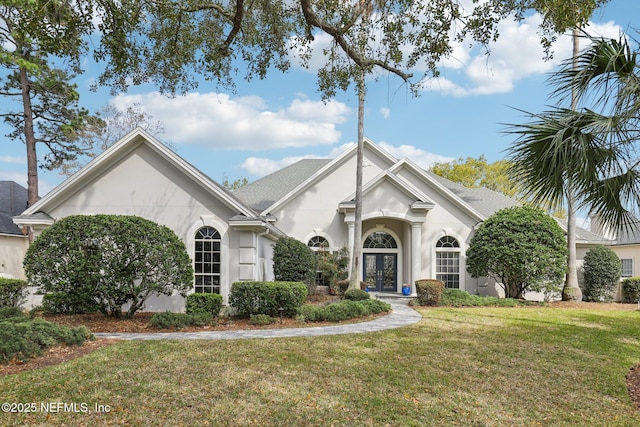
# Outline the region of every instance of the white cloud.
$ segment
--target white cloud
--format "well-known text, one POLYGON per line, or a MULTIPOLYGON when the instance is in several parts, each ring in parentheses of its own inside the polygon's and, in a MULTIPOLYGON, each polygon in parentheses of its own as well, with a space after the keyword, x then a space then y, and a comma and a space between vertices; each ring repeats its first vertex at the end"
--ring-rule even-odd
MULTIPOLYGON (((560 36, 552 48, 553 59, 545 61, 538 31, 541 20, 540 14, 534 14, 523 21, 505 20, 499 26, 500 36, 497 41, 490 45, 490 56, 485 55, 483 51, 478 49, 472 50, 458 46, 450 57, 440 62, 441 77, 427 80, 423 83, 423 89, 458 97, 476 95, 484 95, 511 92, 518 81, 536 75, 540 75, 551 72, 563 59, 571 56, 572 42, 570 34, 560 36)), ((592 23, 584 29, 588 34, 607 37, 618 37, 622 29, 612 21, 600 24, 592 23)), ((583 47, 587 47, 586 40, 582 40, 583 47)))
POLYGON ((237 150, 264 150, 291 147, 304 147, 333 144, 339 141, 341 134, 335 126, 346 121, 351 111, 346 104, 334 100, 326 102, 296 98, 285 108, 271 109, 265 100, 257 96, 249 96, 233 98, 226 94, 210 93, 193 93, 173 98, 166 97, 157 92, 140 95, 121 95, 112 99, 111 104, 120 109, 134 103, 139 103, 154 119, 163 123, 165 130, 164 138, 176 144, 196 144, 218 148, 227 148, 237 150))
POLYGON ((383 108, 385 107, 381 108, 380 108, 379 112, 383 117, 384 119, 388 119, 391 113, 391 110, 388 108, 383 108))
POLYGON ((21 164, 25 164, 28 162, 27 161, 26 157, 18 156, 11 156, 4 155, 0 156, 0 163, 21 164))
POLYGON ((380 147, 396 158, 400 159, 407 158, 415 163, 423 169, 427 169, 436 162, 449 162, 455 159, 443 156, 429 152, 411 145, 405 145, 395 146, 383 141, 379 143, 380 147))

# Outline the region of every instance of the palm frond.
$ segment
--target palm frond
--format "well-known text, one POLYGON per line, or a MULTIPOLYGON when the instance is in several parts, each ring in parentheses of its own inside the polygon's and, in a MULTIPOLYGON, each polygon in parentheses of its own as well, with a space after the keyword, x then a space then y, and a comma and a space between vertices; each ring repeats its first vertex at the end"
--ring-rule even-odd
POLYGON ((555 95, 562 102, 571 96, 574 90, 580 101, 581 105, 590 105, 592 110, 617 112, 626 111, 631 108, 638 112, 638 99, 640 95, 640 79, 637 66, 637 53, 633 51, 628 39, 622 36, 618 39, 598 38, 587 36, 591 43, 576 59, 575 68, 573 58, 568 59, 562 63, 560 70, 550 77, 549 83, 557 88, 555 95))

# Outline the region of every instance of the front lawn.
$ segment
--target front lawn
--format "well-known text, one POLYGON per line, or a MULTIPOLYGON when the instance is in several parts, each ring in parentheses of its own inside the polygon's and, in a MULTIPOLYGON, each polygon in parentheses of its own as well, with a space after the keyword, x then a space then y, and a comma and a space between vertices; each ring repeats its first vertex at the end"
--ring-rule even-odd
POLYGON ((640 361, 640 311, 536 307, 492 308, 422 308, 423 320, 414 326, 377 333, 309 338, 264 339, 229 341, 146 341, 122 342, 65 364, 0 378, 2 402, 36 403, 37 413, 0 413, 0 425, 89 425, 336 426, 420 426, 551 425, 640 426, 640 411, 630 403, 624 379, 629 369, 640 361), (70 404, 55 413, 41 413, 41 403, 76 403, 77 413, 70 404))

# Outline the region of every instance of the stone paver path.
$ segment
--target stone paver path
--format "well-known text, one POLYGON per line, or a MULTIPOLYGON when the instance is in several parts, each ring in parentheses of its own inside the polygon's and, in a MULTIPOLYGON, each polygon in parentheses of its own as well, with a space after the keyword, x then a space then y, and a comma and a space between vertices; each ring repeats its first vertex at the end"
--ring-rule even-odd
POLYGON ((128 340, 211 340, 234 339, 265 338, 292 337, 300 337, 330 335, 363 333, 379 331, 407 326, 418 322, 422 318, 420 314, 406 305, 406 303, 389 301, 392 307, 392 313, 368 322, 331 326, 299 328, 250 330, 195 332, 145 333, 93 333, 97 338, 110 338, 128 340))

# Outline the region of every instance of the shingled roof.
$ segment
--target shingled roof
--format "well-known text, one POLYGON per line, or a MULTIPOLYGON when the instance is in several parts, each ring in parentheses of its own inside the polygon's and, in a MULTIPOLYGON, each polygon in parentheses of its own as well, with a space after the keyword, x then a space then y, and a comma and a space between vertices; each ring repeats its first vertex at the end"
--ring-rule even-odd
MULTIPOLYGON (((308 178, 330 163, 332 159, 304 159, 242 187, 233 193, 236 197, 257 211, 262 212, 270 206, 280 200, 308 178)), ((428 171, 426 173, 486 218, 501 209, 515 206, 520 203, 514 199, 492 190, 484 188, 469 188, 428 171)), ((578 241, 604 244, 613 242, 599 235, 578 227, 576 231, 578 241)), ((560 224, 566 229, 566 221, 559 220, 560 224)))
POLYGON ((331 159, 303 159, 295 163, 240 188, 233 193, 240 200, 258 212, 262 212, 276 202, 280 200, 308 178, 317 172, 331 161, 331 159))
POLYGON ((0 234, 22 235, 20 228, 12 222, 12 217, 19 215, 27 208, 27 189, 12 181, 0 181, 0 234))

